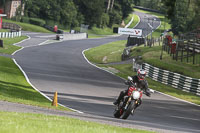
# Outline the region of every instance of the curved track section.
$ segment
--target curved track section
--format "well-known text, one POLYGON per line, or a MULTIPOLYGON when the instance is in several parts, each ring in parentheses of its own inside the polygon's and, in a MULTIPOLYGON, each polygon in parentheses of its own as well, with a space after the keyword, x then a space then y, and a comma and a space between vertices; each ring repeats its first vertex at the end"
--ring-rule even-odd
MULTIPOLYGON (((136 111, 134 117, 130 116, 128 120, 115 119, 112 114, 114 109, 112 103, 118 95, 120 91, 126 88, 122 79, 102 70, 99 69, 89 64, 82 55, 82 50, 118 40, 126 40, 128 36, 121 36, 119 37, 101 39, 89 39, 72 41, 58 42, 60 43, 25 48, 21 51, 15 54, 15 58, 18 63, 26 73, 33 85, 39 90, 48 96, 52 98, 55 91, 57 91, 59 103, 91 115, 98 116, 98 120, 106 120, 112 122, 123 123, 127 123, 127 125, 131 125, 136 126, 136 125, 143 126, 147 129, 152 129, 156 131, 163 132, 200 132, 199 122, 200 124, 200 107, 188 104, 166 96, 156 93, 150 98, 144 96, 142 105, 136 111)), ((138 28, 146 22, 142 23, 138 24, 138 28)))

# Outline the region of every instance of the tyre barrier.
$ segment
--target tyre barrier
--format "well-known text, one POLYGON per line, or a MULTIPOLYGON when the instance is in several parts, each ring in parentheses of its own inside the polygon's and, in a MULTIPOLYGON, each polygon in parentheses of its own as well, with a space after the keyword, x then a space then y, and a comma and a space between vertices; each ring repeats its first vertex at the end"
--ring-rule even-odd
POLYGON ((200 79, 193 78, 181 75, 182 74, 175 73, 165 70, 163 70, 159 68, 152 66, 146 63, 143 63, 141 67, 147 71, 147 77, 148 77, 156 81, 160 82, 164 84, 169 85, 177 89, 180 89, 187 92, 191 92, 199 96, 200 96, 200 79))
POLYGON ((22 32, 20 31, 16 32, 0 32, 0 38, 10 38, 19 37, 23 34, 20 33, 22 32))

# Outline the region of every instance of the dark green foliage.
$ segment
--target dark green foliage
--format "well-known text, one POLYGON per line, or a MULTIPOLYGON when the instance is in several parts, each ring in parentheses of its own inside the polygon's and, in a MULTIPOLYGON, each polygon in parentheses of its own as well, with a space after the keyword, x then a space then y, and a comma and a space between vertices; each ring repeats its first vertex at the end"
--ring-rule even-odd
POLYGON ((199 21, 200 19, 200 14, 199 10, 200 2, 196 0, 177 0, 175 3, 174 8, 174 12, 170 14, 174 14, 172 15, 168 14, 168 15, 171 20, 173 33, 176 35, 180 35, 179 34, 188 32, 196 29, 200 27, 199 21))
POLYGON ((31 24, 37 25, 41 26, 41 27, 45 25, 46 22, 44 20, 36 18, 30 18, 29 21, 31 24))
POLYGON ((173 18, 175 14, 174 15, 175 10, 174 12, 176 0, 163 0, 163 4, 164 3, 167 10, 166 13, 168 18, 171 19, 173 18))
POLYGON ((26 23, 30 23, 29 18, 27 17, 22 17, 21 22, 26 23))
MULTIPOLYGON (((21 16, 21 5, 18 10, 20 11, 14 19, 20 21, 24 22, 29 23, 29 22, 40 26, 46 23, 48 25, 52 26, 57 25, 65 29, 68 29, 76 27, 80 27, 81 24, 84 24, 89 25, 89 28, 96 26, 101 28, 109 26, 112 27, 113 24, 120 24, 122 21, 122 19, 126 18, 132 11, 133 0, 78 0, 38 0, 40 1, 32 0, 27 0, 22 2, 25 2, 24 17, 21 16), (31 18, 40 18, 38 19, 29 19, 31 18)), ((0 0, 0 4, 4 2, 4 0, 0 0)))
POLYGON ((122 17, 123 19, 127 17, 128 17, 128 16, 133 10, 132 3, 133 5, 133 0, 119 0, 119 4, 121 5, 122 13, 122 17))
POLYGON ((110 19, 109 27, 112 27, 113 24, 120 24, 122 19, 122 13, 120 12, 115 11, 117 10, 113 10, 109 13, 110 19))

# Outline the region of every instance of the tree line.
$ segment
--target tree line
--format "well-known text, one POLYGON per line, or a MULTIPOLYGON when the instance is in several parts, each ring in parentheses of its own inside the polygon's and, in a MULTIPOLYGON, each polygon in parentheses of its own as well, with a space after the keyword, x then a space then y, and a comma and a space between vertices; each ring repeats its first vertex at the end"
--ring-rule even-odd
POLYGON ((176 35, 178 35, 184 33, 200 28, 200 9, 199 11, 200 5, 200 1, 198 0, 134 0, 134 4, 138 6, 140 6, 157 10, 164 14, 170 21, 172 28, 173 33, 176 35))
MULTIPOLYGON (((67 29, 74 27, 80 27, 81 24, 85 24, 90 26, 88 27, 90 28, 94 26, 102 28, 105 27, 112 27, 114 23, 115 24, 120 24, 124 18, 126 18, 133 10, 133 0, 25 0, 21 1, 25 4, 24 13, 24 17, 22 17, 22 19, 24 18, 24 20, 28 18, 38 18, 43 20, 49 25, 59 24, 63 26, 67 29)), ((0 3, 3 3, 4 0, 0 0, 0 3)), ((17 14, 19 16, 20 14, 21 13, 17 14)))

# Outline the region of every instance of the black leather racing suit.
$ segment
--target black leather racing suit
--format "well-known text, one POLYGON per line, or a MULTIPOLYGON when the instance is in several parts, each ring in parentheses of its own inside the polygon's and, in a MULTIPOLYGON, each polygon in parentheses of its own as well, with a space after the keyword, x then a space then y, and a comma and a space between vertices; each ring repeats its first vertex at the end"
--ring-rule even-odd
MULTIPOLYGON (((139 80, 138 76, 136 75, 137 76, 132 76, 133 82, 134 83, 135 83, 137 88, 141 88, 143 90, 144 94, 145 94, 150 97, 150 93, 148 87, 148 82, 145 80, 139 80)), ((125 90, 120 92, 120 94, 116 101, 114 103, 115 105, 119 104, 120 100, 122 100, 124 96, 126 96, 128 94, 128 90, 129 88, 125 90)), ((129 81, 125 81, 125 84, 128 85, 129 85, 129 81)), ((139 106, 141 104, 141 100, 140 99, 140 103, 139 106)))

